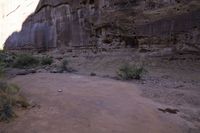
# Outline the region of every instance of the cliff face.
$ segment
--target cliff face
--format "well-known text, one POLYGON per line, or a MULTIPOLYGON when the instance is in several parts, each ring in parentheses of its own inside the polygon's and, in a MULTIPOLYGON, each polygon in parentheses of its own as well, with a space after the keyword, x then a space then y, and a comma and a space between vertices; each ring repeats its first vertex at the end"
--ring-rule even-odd
POLYGON ((35 12, 27 18, 22 27, 22 31, 13 33, 7 40, 5 44, 5 49, 41 49, 60 48, 73 49, 84 48, 88 49, 94 47, 102 50, 126 48, 126 47, 139 49, 141 52, 148 51, 156 51, 167 48, 173 51, 191 51, 200 52, 200 0, 122 0, 54 0, 41 0, 35 12))

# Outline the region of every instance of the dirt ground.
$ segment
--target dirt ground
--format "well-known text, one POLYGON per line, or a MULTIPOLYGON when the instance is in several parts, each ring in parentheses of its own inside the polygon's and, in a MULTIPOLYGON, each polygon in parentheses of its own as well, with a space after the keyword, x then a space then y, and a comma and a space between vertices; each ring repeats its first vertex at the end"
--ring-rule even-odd
POLYGON ((169 106, 159 104, 141 96, 141 92, 138 87, 131 83, 129 83, 96 77, 82 76, 70 74, 58 74, 41 73, 25 76, 19 76, 13 79, 12 82, 17 84, 23 88, 23 93, 27 96, 29 101, 33 104, 35 104, 35 107, 29 110, 18 110, 18 119, 8 124, 1 124, 0 132, 3 133, 77 133, 93 133, 91 132, 100 133, 131 133, 135 132, 142 133, 183 133, 189 130, 186 126, 187 122, 176 114, 164 113, 158 110, 158 108, 165 108, 169 106))
POLYGON ((49 54, 54 56, 55 62, 53 66, 67 57, 70 67, 78 71, 73 74, 62 73, 64 74, 49 73, 52 67, 40 69, 38 73, 12 78, 11 81, 19 85, 22 89, 23 95, 27 97, 33 108, 26 110, 18 110, 18 118, 8 124, 0 123, 0 133, 77 133, 134 133, 132 132, 142 133, 199 133, 200 129, 200 55, 181 55, 149 58, 135 55, 122 51, 123 54, 87 56, 77 56, 66 57, 68 55, 49 54), (141 80, 125 81, 116 80, 116 72, 124 63, 137 64, 142 64, 148 71, 141 80), (91 73, 96 74, 95 78, 90 76, 91 73))

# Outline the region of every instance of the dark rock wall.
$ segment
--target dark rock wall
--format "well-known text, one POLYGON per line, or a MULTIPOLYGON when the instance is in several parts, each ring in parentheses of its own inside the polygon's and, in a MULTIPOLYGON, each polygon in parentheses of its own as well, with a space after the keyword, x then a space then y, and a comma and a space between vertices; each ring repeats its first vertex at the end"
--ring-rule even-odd
POLYGON ((35 12, 27 18, 23 25, 22 31, 13 33, 7 40, 5 44, 5 49, 39 49, 62 48, 78 48, 85 47, 86 49, 92 46, 105 49, 112 48, 123 48, 127 47, 141 49, 148 51, 154 51, 166 48, 172 48, 178 51, 191 51, 200 52, 200 46, 199 42, 200 38, 200 0, 123 0, 41 0, 35 12))

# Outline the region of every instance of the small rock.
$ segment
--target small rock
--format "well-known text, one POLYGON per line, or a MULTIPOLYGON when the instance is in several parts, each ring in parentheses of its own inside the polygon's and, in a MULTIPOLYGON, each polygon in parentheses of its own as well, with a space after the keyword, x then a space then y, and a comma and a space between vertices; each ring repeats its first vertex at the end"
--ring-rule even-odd
POLYGON ((36 70, 32 69, 28 70, 20 70, 16 71, 16 75, 26 75, 34 73, 36 73, 36 70))
POLYGON ((92 76, 96 76, 96 73, 93 73, 93 72, 89 75, 92 76))
POLYGON ((58 70, 57 68, 54 69, 49 72, 54 73, 62 73, 62 70, 58 70))
POLYGON ((164 113, 176 114, 180 111, 177 109, 173 109, 169 108, 163 109, 159 108, 158 110, 164 113))
POLYGON ((143 81, 140 83, 145 84, 146 84, 146 81, 143 81))
POLYGON ((58 92, 63 92, 63 90, 59 89, 58 92))
POLYGON ((168 75, 164 75, 160 78, 169 79, 171 77, 168 75))
POLYGON ((36 71, 38 72, 36 73, 44 73, 48 71, 44 69, 40 69, 36 71))
POLYGON ((112 78, 108 75, 104 75, 101 77, 106 78, 112 78))
POLYGON ((178 85, 173 88, 183 88, 185 86, 183 85, 178 85))
POLYGON ((30 73, 36 73, 37 72, 36 69, 32 69, 28 70, 30 73))

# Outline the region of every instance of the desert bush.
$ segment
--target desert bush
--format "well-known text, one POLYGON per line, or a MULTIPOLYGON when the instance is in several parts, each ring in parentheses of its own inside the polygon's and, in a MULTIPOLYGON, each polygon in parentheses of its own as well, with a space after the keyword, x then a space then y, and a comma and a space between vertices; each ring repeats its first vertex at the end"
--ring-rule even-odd
POLYGON ((0 121, 5 121, 9 122, 9 120, 15 117, 16 117, 16 115, 13 110, 13 108, 10 103, 6 103, 2 104, 2 106, 0 108, 1 108, 0 111, 0 121))
POLYGON ((69 65, 69 61, 66 59, 65 58, 62 62, 62 65, 63 69, 67 69, 68 65, 69 65))
POLYGON ((4 76, 5 68, 5 64, 4 63, 0 61, 0 79, 4 76))
POLYGON ((11 63, 12 65, 15 56, 14 55, 14 54, 3 51, 0 51, 0 66, 3 67, 1 66, 5 67, 9 67, 10 65, 11 63))
POLYGON ((69 61, 67 59, 63 59, 61 63, 60 70, 61 68, 61 72, 75 72, 75 70, 69 66, 69 61))
POLYGON ((39 59, 38 59, 35 57, 31 55, 27 54, 21 54, 20 56, 19 54, 14 62, 13 67, 20 68, 27 68, 34 67, 38 66, 40 62, 39 59))
POLYGON ((146 71, 143 67, 140 67, 134 66, 127 64, 126 64, 122 66, 117 73, 120 78, 124 80, 126 80, 137 79, 137 80, 141 79, 142 75, 147 72, 146 71))
POLYGON ((41 60, 41 65, 51 65, 53 63, 53 59, 47 56, 46 57, 42 57, 41 60))
POLYGON ((64 71, 68 71, 69 69, 69 61, 66 59, 64 59, 61 64, 61 69, 64 71))
POLYGON ((20 89, 19 87, 13 84, 9 84, 5 82, 0 81, 0 121, 7 121, 7 122, 11 119, 15 117, 16 117, 16 115, 13 109, 15 106, 19 106, 20 105, 22 107, 28 107, 28 102, 27 104, 26 99, 21 96, 20 95, 19 93, 20 89))

